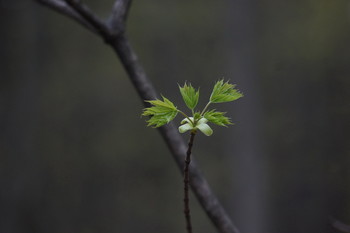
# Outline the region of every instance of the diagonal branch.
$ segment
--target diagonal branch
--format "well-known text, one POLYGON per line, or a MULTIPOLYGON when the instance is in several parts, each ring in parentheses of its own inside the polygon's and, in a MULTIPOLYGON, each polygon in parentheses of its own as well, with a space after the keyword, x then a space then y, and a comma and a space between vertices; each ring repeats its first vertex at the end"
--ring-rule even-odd
MULTIPOLYGON (((193 191, 202 207, 209 218, 218 230, 219 232, 224 233, 240 233, 239 229, 235 226, 215 195, 212 191, 207 181, 201 171, 195 159, 192 159, 190 167, 190 182, 192 190, 193 191)), ((185 163, 185 158, 187 147, 178 132, 176 127, 171 123, 163 127, 159 128, 161 134, 164 140, 172 154, 181 172, 185 163)))
POLYGON ((329 219, 332 226, 339 231, 344 232, 350 232, 350 225, 348 225, 330 216, 329 219))
MULTIPOLYGON (((139 96, 143 100, 148 100, 157 98, 155 89, 147 76, 134 51, 124 33, 126 19, 131 0, 116 0, 108 24, 102 21, 85 6, 74 0, 35 0, 38 2, 50 7, 82 24, 90 30, 96 32, 113 48, 120 60, 136 90, 139 96)), ((196 162, 193 159, 190 166, 190 177, 191 188, 208 216, 220 233, 239 233, 239 230, 235 227, 224 209, 212 191, 208 183, 201 172, 196 162)), ((183 170, 186 152, 186 145, 173 124, 169 124, 158 129, 173 156, 180 170, 183 170)))

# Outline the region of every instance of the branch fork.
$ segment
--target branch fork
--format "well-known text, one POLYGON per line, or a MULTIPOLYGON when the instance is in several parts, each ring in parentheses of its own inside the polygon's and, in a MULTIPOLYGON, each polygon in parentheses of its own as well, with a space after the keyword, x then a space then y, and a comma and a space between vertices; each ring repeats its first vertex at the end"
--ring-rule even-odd
POLYGON ((107 20, 103 20, 93 13, 88 6, 87 6, 79 0, 35 0, 38 2, 58 12, 71 18, 79 23, 92 32, 99 35, 104 39, 106 43, 110 44, 114 41, 119 37, 125 34, 126 26, 126 22, 129 9, 131 5, 131 0, 116 0, 112 8, 112 11, 110 15, 107 20))

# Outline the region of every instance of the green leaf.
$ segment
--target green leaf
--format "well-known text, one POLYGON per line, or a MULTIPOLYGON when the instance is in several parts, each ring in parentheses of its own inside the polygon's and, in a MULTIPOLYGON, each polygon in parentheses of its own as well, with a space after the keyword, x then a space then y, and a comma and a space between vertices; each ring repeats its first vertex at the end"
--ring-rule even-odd
POLYGON ((233 101, 243 97, 243 94, 236 89, 235 90, 235 85, 231 84, 227 82, 224 82, 224 80, 220 80, 219 82, 218 80, 214 86, 212 93, 210 97, 210 102, 213 103, 220 103, 233 101))
POLYGON ((196 106, 198 104, 199 94, 199 90, 196 91, 192 86, 190 83, 188 86, 186 82, 183 87, 179 86, 180 92, 182 96, 184 101, 189 109, 193 110, 196 106))
POLYGON ((228 117, 224 116, 227 113, 223 112, 218 112, 214 109, 209 111, 204 114, 204 118, 205 118, 210 122, 216 124, 220 126, 223 126, 232 125, 232 123, 230 119, 228 117))
POLYGON ((198 121, 202 116, 201 116, 200 112, 195 112, 193 116, 194 120, 198 121))
POLYGON ((146 101, 152 105, 152 106, 153 107, 145 108, 142 114, 142 116, 150 116, 150 119, 146 122, 148 122, 148 126, 152 126, 156 128, 166 124, 173 120, 176 116, 178 112, 178 110, 174 104, 169 100, 166 98, 162 96, 163 100, 157 100, 159 99, 154 100, 146 101))

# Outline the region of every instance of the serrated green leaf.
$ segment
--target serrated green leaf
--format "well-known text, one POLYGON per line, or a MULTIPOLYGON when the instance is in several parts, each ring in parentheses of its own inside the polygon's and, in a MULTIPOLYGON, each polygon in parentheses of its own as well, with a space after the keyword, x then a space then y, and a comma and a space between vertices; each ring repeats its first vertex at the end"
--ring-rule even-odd
POLYGON ((189 109, 193 110, 196 106, 198 104, 199 94, 199 90, 196 91, 192 86, 190 83, 188 86, 186 82, 183 87, 179 86, 180 92, 182 96, 185 103, 189 109))
POLYGON ((213 103, 220 103, 233 101, 243 97, 243 94, 236 89, 235 90, 235 85, 231 84, 227 82, 224 82, 224 80, 218 80, 214 86, 212 93, 210 97, 210 102, 213 103))
POLYGON ((149 120, 147 120, 148 124, 148 126, 152 126, 156 128, 166 124, 173 120, 176 116, 178 112, 178 110, 174 104, 169 100, 166 98, 162 96, 163 100, 157 100, 159 99, 147 101, 145 101, 151 104, 152 106, 148 108, 145 108, 142 114, 142 116, 150 116, 149 120))
POLYGON ((210 122, 216 124, 220 126, 224 126, 231 125, 232 123, 229 117, 223 116, 227 113, 223 112, 219 112, 214 110, 209 111, 204 114, 204 118, 205 118, 210 122))

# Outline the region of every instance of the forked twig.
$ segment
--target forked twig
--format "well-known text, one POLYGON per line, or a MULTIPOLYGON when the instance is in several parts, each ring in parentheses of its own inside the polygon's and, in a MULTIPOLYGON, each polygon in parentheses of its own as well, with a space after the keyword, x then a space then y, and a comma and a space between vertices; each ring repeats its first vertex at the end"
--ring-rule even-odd
MULTIPOLYGON (((116 0, 108 21, 103 21, 98 17, 86 6, 79 1, 71 0, 34 0, 58 12, 71 18, 91 31, 99 35, 113 48, 127 72, 130 79, 142 100, 149 99, 155 99, 157 95, 155 90, 152 84, 147 77, 145 72, 139 61, 137 56, 125 35, 125 22, 131 2, 131 0, 116 0)), ((239 233, 239 230, 235 227, 216 197, 211 190, 208 183, 199 169, 195 161, 191 161, 191 168, 189 172, 191 188, 205 211, 213 223, 221 233, 239 233)), ((186 153, 186 145, 180 136, 173 124, 169 124, 158 129, 172 154, 181 172, 184 167, 184 156, 186 153)))

